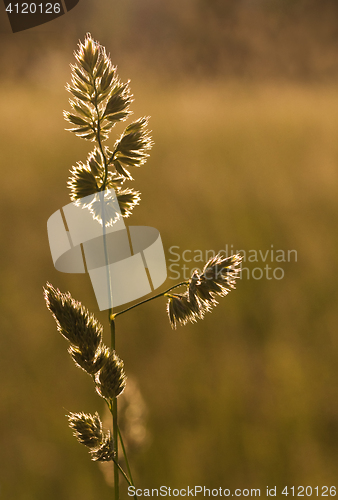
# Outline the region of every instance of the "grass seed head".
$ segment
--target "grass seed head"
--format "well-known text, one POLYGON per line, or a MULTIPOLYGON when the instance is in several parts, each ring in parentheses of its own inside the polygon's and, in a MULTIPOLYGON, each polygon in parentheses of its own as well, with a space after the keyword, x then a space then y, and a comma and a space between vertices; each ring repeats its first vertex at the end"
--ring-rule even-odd
POLYGON ((97 448, 90 451, 91 456, 93 461, 105 462, 113 460, 115 455, 114 450, 114 444, 113 439, 110 433, 110 431, 109 431, 104 435, 102 444, 97 448))
POLYGON ((97 412, 93 415, 81 412, 79 413, 71 413, 67 415, 69 423, 70 428, 73 429, 73 434, 77 439, 80 443, 90 448, 97 448, 102 445, 103 440, 102 423, 99 416, 97 412))
POLYGON ((88 373, 95 373, 97 362, 99 366, 102 355, 102 338, 103 328, 94 315, 89 312, 80 302, 74 300, 69 293, 61 293, 60 290, 54 288, 51 284, 47 283, 44 293, 47 306, 53 315, 59 332, 69 341, 71 345, 69 351, 77 365, 84 369, 89 368, 88 373))
POLYGON ((201 275, 195 269, 187 285, 187 291, 182 294, 166 294, 169 298, 167 305, 167 310, 171 327, 176 329, 177 324, 184 325, 189 322, 194 322, 198 319, 203 319, 205 314, 218 304, 216 297, 221 297, 227 295, 231 289, 235 288, 235 280, 239 277, 241 259, 240 255, 234 255, 230 257, 223 257, 219 253, 206 263, 201 275))
POLYGON ((108 399, 112 399, 120 395, 123 391, 125 387, 126 383, 126 376, 124 370, 124 365, 122 360, 116 355, 115 350, 106 357, 103 365, 101 369, 96 376, 96 384, 97 392, 104 398, 108 399))

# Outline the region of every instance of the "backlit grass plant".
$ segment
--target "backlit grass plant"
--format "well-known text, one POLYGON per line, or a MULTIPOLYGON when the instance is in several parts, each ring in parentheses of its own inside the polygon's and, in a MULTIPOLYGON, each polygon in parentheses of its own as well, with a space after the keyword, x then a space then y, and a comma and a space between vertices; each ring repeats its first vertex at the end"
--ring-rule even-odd
MULTIPOLYGON (((159 297, 166 297, 168 317, 172 328, 201 319, 217 305, 216 298, 227 295, 235 286, 235 281, 239 274, 240 256, 223 257, 219 254, 208 261, 200 274, 196 269, 189 280, 180 283, 163 292, 118 312, 109 309, 109 321, 111 333, 111 343, 110 348, 103 343, 103 326, 81 303, 72 298, 69 292, 63 293, 47 282, 44 292, 46 303, 56 322, 57 329, 69 344, 68 351, 77 366, 91 376, 98 394, 106 403, 112 415, 112 431, 103 429, 99 414, 73 413, 68 414, 69 425, 78 441, 88 447, 93 461, 114 462, 114 499, 119 500, 119 478, 121 473, 129 485, 134 485, 117 418, 117 399, 127 385, 123 362, 115 352, 115 323, 116 317, 144 303, 159 297), (118 441, 120 442, 127 470, 122 469, 119 458, 118 441), (179 293, 172 293, 175 288, 184 289, 179 293)), ((72 96, 70 100, 71 112, 64 112, 65 119, 71 124, 70 130, 78 136, 95 144, 86 161, 72 167, 68 184, 71 200, 91 212, 92 216, 103 228, 116 223, 116 211, 109 202, 115 191, 122 217, 129 217, 140 200, 140 193, 129 187, 125 188, 123 183, 133 181, 130 171, 146 162, 152 143, 148 129, 148 117, 143 117, 130 123, 111 147, 104 145, 115 124, 129 118, 131 114, 130 107, 132 100, 129 83, 122 83, 104 48, 88 34, 75 53, 76 62, 72 67, 72 79, 67 88, 72 96), (95 194, 106 191, 104 205, 95 194), (90 201, 86 205, 82 199, 91 195, 90 201)))

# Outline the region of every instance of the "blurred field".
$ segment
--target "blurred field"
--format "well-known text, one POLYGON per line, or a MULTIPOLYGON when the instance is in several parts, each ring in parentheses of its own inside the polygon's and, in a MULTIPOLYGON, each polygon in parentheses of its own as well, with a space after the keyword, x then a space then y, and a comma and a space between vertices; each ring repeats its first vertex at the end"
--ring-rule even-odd
MULTIPOLYGON (((104 406, 85 373, 76 369, 44 303, 42 289, 47 280, 84 303, 103 322, 109 344, 107 313, 99 313, 88 276, 58 273, 53 267, 46 232, 47 217, 70 201, 66 186, 69 169, 78 161, 84 161, 92 146, 66 132, 62 112, 68 106, 65 86, 77 41, 88 30, 107 47, 123 81, 131 78, 134 118, 149 114, 155 145, 146 165, 134 173, 134 185, 143 195, 128 224, 153 226, 161 232, 169 269, 162 291, 175 283, 172 269, 202 267, 202 262, 172 262, 174 252, 231 249, 267 253, 267 261, 245 261, 249 273, 204 321, 172 331, 167 317, 165 300, 159 299, 117 318, 117 352, 125 362, 129 391, 120 397, 121 425, 129 436, 130 460, 137 486, 147 488, 204 485, 210 488, 259 488, 338 485, 338 317, 337 306, 338 112, 337 3, 324 0, 319 5, 313 0, 282 1, 220 0, 159 3, 154 0, 114 2, 82 0, 80 7, 48 26, 10 36, 1 34, 0 119, 1 171, 0 224, 0 388, 0 498, 7 500, 111 500, 111 472, 90 461, 86 448, 77 443, 66 423, 67 411, 104 412, 104 406), (283 268, 284 279, 254 279, 265 266, 283 268), (297 251, 297 261, 277 262, 277 251, 297 251)), ((110 135, 112 145, 123 125, 110 135)), ((121 498, 128 498, 124 485, 121 498)))
MULTIPOLYGON (((183 84, 174 88, 143 87, 141 77, 131 82, 135 98, 135 117, 150 113, 155 147, 147 165, 136 172, 134 185, 142 192, 142 201, 129 223, 150 225, 159 229, 168 255, 172 244, 184 249, 219 250, 232 243, 236 249, 296 249, 298 262, 282 263, 285 273, 284 280, 242 279, 235 290, 202 322, 172 331, 167 320, 164 300, 155 301, 117 319, 117 348, 146 405, 147 440, 144 446, 132 450, 131 463, 139 487, 202 485, 235 488, 295 485, 335 485, 338 464, 337 269, 338 89, 329 86, 271 85, 248 85, 218 81, 202 84, 183 84)), ((88 277, 62 274, 53 269, 47 241, 46 222, 49 215, 69 201, 65 183, 71 164, 85 157, 91 146, 63 131, 62 109, 67 106, 62 74, 54 89, 24 86, 2 85, 1 155, 2 159, 1 234, 1 455, 0 494, 7 500, 79 499, 111 498, 112 493, 97 465, 90 462, 86 449, 75 442, 64 416, 67 411, 103 411, 103 404, 94 392, 89 378, 74 366, 43 302, 42 287, 47 279, 96 311, 96 304, 88 277)), ((106 313, 97 314, 107 328, 106 313)), ((263 264, 246 262, 252 268, 263 264)), ((163 290, 173 282, 168 279, 163 290)))

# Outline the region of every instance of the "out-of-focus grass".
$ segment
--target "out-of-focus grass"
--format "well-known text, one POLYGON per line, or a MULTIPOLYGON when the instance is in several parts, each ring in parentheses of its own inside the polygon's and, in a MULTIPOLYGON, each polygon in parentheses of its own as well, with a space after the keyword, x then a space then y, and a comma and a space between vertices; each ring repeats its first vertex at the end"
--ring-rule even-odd
MULTIPOLYGON (((284 279, 242 279, 235 290, 202 322, 171 331, 165 312, 165 301, 160 299, 117 319, 117 349, 129 374, 136 378, 148 409, 149 444, 130 457, 137 484, 144 487, 200 485, 235 488, 295 485, 332 485, 336 481, 338 441, 337 304, 336 279, 337 268, 338 92, 335 88, 277 85, 246 86, 221 82, 170 89, 144 88, 141 80, 133 79, 135 117, 150 114, 155 146, 147 165, 136 171, 134 186, 142 192, 142 201, 128 223, 156 227, 161 233, 168 260, 171 246, 178 246, 180 255, 184 250, 219 250, 232 243, 235 249, 265 251, 269 249, 297 250, 297 262, 245 262, 245 267, 283 267, 284 279)), ((63 291, 68 290, 95 312, 97 308, 88 276, 60 274, 53 267, 47 240, 46 221, 53 212, 69 202, 66 186, 68 170, 77 160, 84 160, 91 146, 64 132, 61 111, 66 105, 66 95, 44 89, 3 86, 1 132, 2 195, 0 199, 1 261, 1 366, 1 458, 0 493, 8 500, 78 499, 111 498, 111 493, 97 465, 91 462, 85 448, 78 445, 67 426, 65 412, 104 409, 99 398, 94 394, 90 379, 73 365, 42 299, 42 285, 48 280, 63 291)), ((106 313, 96 314, 107 328, 106 313)), ((186 262, 189 269, 202 263, 186 262)), ((175 282, 169 278, 162 289, 175 282)))

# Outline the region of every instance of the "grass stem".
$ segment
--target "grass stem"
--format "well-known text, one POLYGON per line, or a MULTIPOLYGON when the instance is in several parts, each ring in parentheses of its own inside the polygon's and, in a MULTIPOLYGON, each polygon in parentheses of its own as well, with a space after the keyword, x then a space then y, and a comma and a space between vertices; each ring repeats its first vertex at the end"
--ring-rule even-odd
POLYGON ((182 282, 178 284, 177 284, 163 292, 156 295, 138 303, 131 306, 126 309, 110 315, 110 319, 113 320, 119 315, 120 315, 138 306, 148 302, 155 299, 166 295, 167 293, 176 288, 188 284, 188 282, 182 282))
MULTIPOLYGON (((118 453, 118 435, 117 412, 117 398, 115 397, 112 401, 111 411, 113 420, 113 438, 115 459, 114 462, 114 500, 119 500, 119 476, 118 453)), ((112 316, 112 309, 109 309, 109 318, 111 333, 111 349, 115 351, 115 322, 112 316)))
POLYGON ((134 486, 134 484, 129 463, 126 452, 124 444, 121 433, 119 427, 118 428, 118 434, 120 441, 123 453, 125 459, 126 465, 130 480, 132 486, 134 486))

